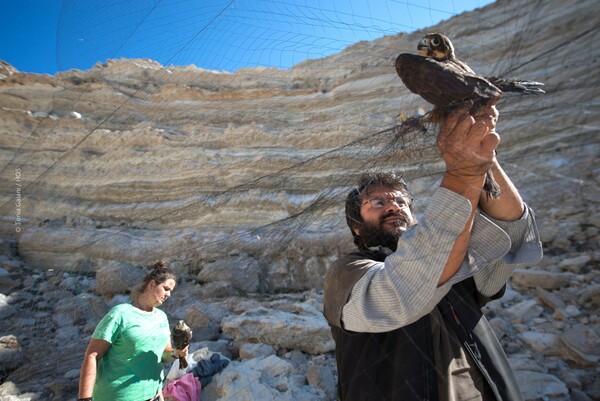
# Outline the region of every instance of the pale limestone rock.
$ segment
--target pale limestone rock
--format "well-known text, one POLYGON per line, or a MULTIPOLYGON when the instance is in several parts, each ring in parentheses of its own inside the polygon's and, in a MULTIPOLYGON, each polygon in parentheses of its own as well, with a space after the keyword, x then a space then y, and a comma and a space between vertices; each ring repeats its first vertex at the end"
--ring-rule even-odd
POLYGON ((5 371, 9 371, 14 369, 20 366, 25 360, 25 356, 23 353, 17 337, 13 335, 7 335, 0 337, 0 370, 5 371))
POLYGON ((202 401, 253 401, 260 400, 271 401, 326 401, 325 396, 321 390, 308 386, 297 387, 294 382, 292 365, 276 356, 272 355, 265 358, 255 358, 240 362, 233 361, 221 373, 214 376, 212 381, 202 392, 202 401))
POLYGON ((526 331, 528 332, 519 333, 517 337, 526 343, 530 347, 535 351, 540 353, 544 355, 556 355, 557 351, 556 348, 558 344, 559 340, 559 336, 555 334, 549 333, 543 333, 531 331, 526 331))
POLYGON ((592 260, 591 256, 587 254, 582 254, 575 257, 565 259, 559 263, 559 267, 563 270, 578 273, 580 272, 582 268, 592 260))
POLYGON ((517 287, 542 288, 548 290, 558 289, 569 284, 572 279, 572 275, 568 274, 555 273, 537 270, 532 270, 516 269, 512 276, 512 283, 517 287))
POLYGON ((188 324, 195 327, 203 327, 212 324, 220 325, 222 319, 226 316, 226 312, 214 304, 210 304, 197 301, 189 306, 186 312, 185 319, 188 324))
POLYGON ((546 305, 553 309, 564 309, 566 306, 562 299, 560 297, 558 292, 551 292, 547 291, 542 288, 536 288, 535 292, 538 298, 546 305))
POLYGON ((9 317, 17 312, 17 309, 13 306, 8 303, 8 297, 4 294, 0 293, 0 319, 4 319, 9 317))
POLYGON ((579 366, 592 366, 596 364, 600 361, 600 338, 596 332, 591 328, 581 324, 574 326, 559 336, 563 345, 559 351, 565 359, 579 366))
POLYGON ((199 296, 202 298, 221 298, 239 295, 239 293, 232 285, 229 281, 214 281, 212 282, 208 282, 203 284, 199 292, 199 296))
POLYGON ((96 272, 96 292, 101 295, 110 296, 117 294, 123 294, 131 291, 141 284, 145 273, 138 267, 126 262, 116 261, 108 261, 105 265, 96 272))
MULTIPOLYGON (((14 382, 8 381, 6 381, 0 385, 0 396, 7 396, 18 393, 18 389, 14 382)), ((1 68, 2 64, 0 61, 0 66, 1 68)))
POLYGON ((513 371, 531 371, 542 372, 544 371, 544 367, 530 357, 528 357, 521 355, 516 356, 509 356, 508 360, 511 367, 513 371))
POLYGON ((194 341, 209 339, 214 339, 218 338, 218 331, 223 319, 227 314, 227 311, 223 310, 217 305, 196 301, 187 308, 184 319, 193 332, 193 337, 194 341))
POLYGON ((98 323, 104 315, 108 312, 108 308, 105 302, 99 296, 83 293, 73 297, 65 297, 59 300, 53 307, 53 320, 58 327, 84 325, 89 322, 98 323))
POLYGON ((517 322, 527 322, 539 316, 543 312, 543 308, 539 305, 535 299, 530 299, 519 302, 506 310, 506 311, 513 320, 517 322))
POLYGON ((525 401, 541 401, 546 399, 556 401, 570 401, 569 392, 565 384, 555 376, 548 374, 530 371, 519 370, 515 375, 525 401))
POLYGON ((336 400, 337 384, 336 379, 331 370, 326 363, 322 363, 318 360, 313 360, 313 363, 308 368, 306 375, 306 380, 310 386, 321 389, 325 394, 328 400, 336 400))
MULTIPOLYGON (((203 358, 205 359, 210 357, 214 353, 218 353, 231 360, 233 356, 231 351, 235 348, 228 340, 221 339, 216 341, 208 341, 194 342, 190 344, 190 352, 192 353, 194 360, 198 361, 198 360, 203 358)), ((237 350, 234 354, 237 358, 238 355, 237 350)))
POLYGON ((237 290, 247 293, 253 293, 258 291, 259 287, 259 280, 261 268, 257 260, 245 254, 229 258, 223 258, 211 263, 204 264, 197 276, 197 280, 201 283, 217 282, 227 281, 237 290))
POLYGON ((593 401, 585 392, 577 388, 570 388, 571 397, 571 401, 593 401))
POLYGON ((596 284, 594 285, 588 286, 584 288, 580 297, 578 301, 579 304, 582 304, 588 301, 592 301, 596 306, 600 306, 600 284, 596 284))
MULTIPOLYGON (((193 67, 162 66, 151 60, 110 60, 87 71, 70 71, 51 76, 19 73, 5 64, 0 94, 3 129, 14 134, 2 139, 0 159, 7 163, 22 143, 28 144, 12 163, 27 166, 27 178, 35 177, 76 144, 88 132, 93 134, 47 177, 48 181, 32 192, 40 196, 27 202, 28 233, 19 238, 19 253, 37 267, 74 268, 103 257, 143 264, 159 256, 188 254, 198 250, 190 265, 200 266, 229 254, 227 235, 240 251, 259 257, 254 251, 275 246, 267 240, 241 241, 235 234, 297 214, 329 189, 348 185, 336 160, 295 173, 297 178, 272 181, 256 179, 267 176, 396 123, 396 114, 430 107, 405 89, 389 62, 400 49, 412 49, 422 32, 411 34, 391 34, 371 42, 361 42, 333 56, 304 62, 288 70, 247 68, 235 73, 218 73, 193 67), (208 196, 243 184, 247 190, 224 201, 209 202, 208 196), (113 118, 98 128, 96 123, 116 112, 113 118), (35 125, 36 141, 26 141, 35 125), (205 245, 217 237, 217 245, 209 250, 205 245), (75 110, 82 118, 70 117, 75 110)), ((562 90, 542 97, 513 96, 500 103, 502 140, 500 158, 529 203, 537 210, 543 242, 569 250, 580 227, 597 224, 596 199, 594 163, 598 145, 578 146, 597 126, 592 68, 585 68, 589 55, 582 39, 565 46, 553 29, 569 34, 594 28, 588 17, 592 1, 562 3, 547 2, 535 10, 536 16, 551 16, 527 21, 545 41, 521 41, 518 53, 511 50, 514 24, 533 11, 517 9, 514 1, 490 5, 469 16, 458 16, 432 29, 444 29, 453 39, 461 57, 483 73, 511 54, 519 76, 546 81, 546 87, 562 90), (527 57, 542 50, 554 56, 544 61, 527 57), (495 23, 469 30, 471 18, 495 23), (484 47, 478 42, 483 33, 489 40, 484 47)), ((317 289, 330 257, 353 248, 340 212, 343 199, 337 199, 311 231, 304 254, 287 255, 289 241, 261 264, 262 288, 271 291, 317 289)), ((401 165, 411 173, 426 171, 426 177, 410 180, 418 195, 425 196, 440 171, 439 166, 428 163, 419 167, 401 165)), ((357 160, 352 168, 360 168, 365 155, 357 151, 342 155, 347 160, 357 160)), ((2 232, 15 239, 14 227, 1 226, 2 232)), ((2 187, 15 185, 3 176, 2 187)))
POLYGON ((331 352, 334 348, 334 344, 328 324, 322 315, 298 315, 280 311, 261 308, 253 312, 247 312, 238 316, 225 318, 223 322, 223 332, 231 334, 237 342, 255 341, 273 345, 282 348, 295 349, 312 354, 331 352))
POLYGON ((498 339, 500 339, 507 335, 509 331, 509 326, 508 322, 504 319, 499 317, 497 317, 490 319, 489 322, 494 332, 498 339))
POLYGON ((260 357, 265 357, 276 354, 276 350, 272 345, 261 343, 245 343, 240 346, 239 352, 240 359, 248 359, 260 357))
POLYGON ((573 305, 568 305, 565 309, 565 313, 570 317, 577 317, 581 315, 581 311, 577 306, 573 305))

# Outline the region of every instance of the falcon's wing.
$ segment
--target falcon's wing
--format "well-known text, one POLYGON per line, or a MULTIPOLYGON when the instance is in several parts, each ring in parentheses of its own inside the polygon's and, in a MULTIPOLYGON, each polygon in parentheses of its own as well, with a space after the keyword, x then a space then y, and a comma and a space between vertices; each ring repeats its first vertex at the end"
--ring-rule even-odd
POLYGON ((546 92, 539 87, 544 86, 543 83, 535 81, 516 80, 497 78, 499 77, 487 77, 485 78, 495 86, 499 88, 504 92, 518 92, 525 93, 542 94, 546 92))
POLYGON ((398 56, 395 63, 396 71, 409 90, 421 96, 429 102, 440 108, 451 107, 468 100, 497 98, 501 96, 502 92, 485 79, 474 74, 465 72, 464 68, 451 62, 439 62, 434 59, 413 54, 403 53, 398 56))

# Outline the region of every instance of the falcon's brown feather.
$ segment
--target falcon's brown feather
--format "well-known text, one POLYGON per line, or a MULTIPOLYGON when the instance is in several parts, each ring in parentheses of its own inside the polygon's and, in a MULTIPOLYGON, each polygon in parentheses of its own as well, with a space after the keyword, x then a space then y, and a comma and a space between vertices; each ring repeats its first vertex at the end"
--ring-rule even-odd
MULTIPOLYGON (((179 320, 172 330, 173 345, 176 349, 181 350, 188 346, 191 342, 193 333, 189 326, 182 320, 179 320)), ((188 367, 188 364, 186 358, 180 356, 179 360, 180 366, 183 369, 188 367)))
POLYGON ((465 73, 458 65, 450 62, 440 62, 434 59, 405 53, 399 55, 396 61, 396 71, 410 91, 418 94, 437 107, 445 109, 463 105, 466 101, 480 99, 496 99, 500 97, 502 92, 486 80, 474 74, 465 73))
POLYGON ((439 118, 444 116, 454 108, 467 105, 477 108, 492 100, 500 99, 504 91, 511 91, 527 93, 545 93, 538 87, 544 85, 534 81, 511 80, 494 77, 488 78, 478 75, 464 62, 456 58, 453 45, 446 36, 438 33, 431 33, 424 36, 417 47, 419 55, 404 53, 398 56, 395 63, 395 68, 398 74, 409 90, 421 96, 435 106, 432 115, 439 117, 434 122, 439 122, 439 118))
MULTIPOLYGON (((431 33, 424 36, 417 47, 419 55, 404 53, 398 56, 395 63, 396 72, 410 91, 419 95, 435 106, 429 115, 430 120, 435 123, 440 122, 446 117, 449 112, 458 107, 470 106, 472 111, 500 98, 504 91, 510 91, 526 93, 545 93, 539 87, 544 84, 533 81, 511 80, 492 77, 488 78, 477 75, 467 64, 456 58, 451 41, 444 35, 437 33, 431 33)), ((489 197, 496 199, 500 195, 498 186, 489 170, 487 175, 485 188, 489 197)))

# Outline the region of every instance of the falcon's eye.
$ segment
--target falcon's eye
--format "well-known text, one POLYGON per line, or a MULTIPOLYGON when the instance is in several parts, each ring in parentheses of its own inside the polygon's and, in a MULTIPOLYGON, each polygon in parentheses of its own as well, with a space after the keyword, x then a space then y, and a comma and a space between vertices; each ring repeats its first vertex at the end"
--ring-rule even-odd
POLYGON ((431 41, 432 45, 437 46, 438 46, 442 43, 441 42, 439 38, 432 38, 431 41))

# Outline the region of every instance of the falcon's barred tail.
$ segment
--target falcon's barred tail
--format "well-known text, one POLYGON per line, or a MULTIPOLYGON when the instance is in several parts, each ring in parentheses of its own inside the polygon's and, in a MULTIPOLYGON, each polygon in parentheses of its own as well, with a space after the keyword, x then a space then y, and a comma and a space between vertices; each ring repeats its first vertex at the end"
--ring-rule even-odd
POLYGON ((534 94, 542 94, 546 92, 539 87, 544 86, 543 83, 534 81, 516 80, 504 79, 496 77, 487 77, 488 80, 495 86, 504 92, 516 92, 534 94))
POLYGON ((188 363, 185 357, 179 357, 179 363, 180 369, 187 369, 188 365, 188 363))
POLYGON ((484 187, 485 194, 488 200, 490 199, 494 200, 499 198, 501 193, 500 188, 493 176, 491 169, 486 172, 484 187))

